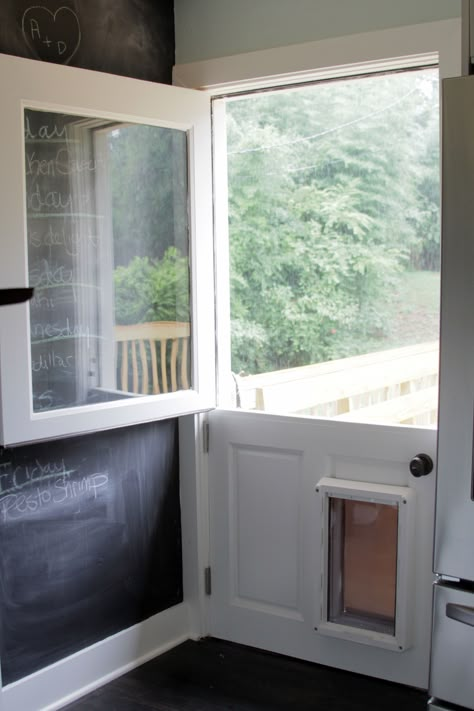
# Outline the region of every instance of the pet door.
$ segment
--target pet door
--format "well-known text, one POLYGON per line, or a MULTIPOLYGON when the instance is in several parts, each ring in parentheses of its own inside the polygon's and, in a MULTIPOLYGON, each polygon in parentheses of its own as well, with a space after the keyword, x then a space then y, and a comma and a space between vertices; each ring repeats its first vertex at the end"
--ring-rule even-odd
POLYGON ((322 536, 323 562, 321 584, 321 606, 316 627, 321 633, 401 651, 407 647, 408 589, 411 565, 410 542, 412 525, 413 493, 409 488, 379 485, 325 478, 321 480, 316 489, 321 503, 324 522, 322 536))

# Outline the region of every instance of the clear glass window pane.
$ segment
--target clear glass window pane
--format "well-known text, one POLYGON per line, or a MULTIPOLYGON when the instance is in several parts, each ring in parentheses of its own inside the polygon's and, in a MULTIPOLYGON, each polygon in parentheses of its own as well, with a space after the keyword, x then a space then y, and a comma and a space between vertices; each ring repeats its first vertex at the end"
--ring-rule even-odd
POLYGON ((226 104, 228 163, 232 379, 235 383, 235 403, 243 408, 369 422, 384 422, 434 426, 437 420, 437 401, 440 265, 439 116, 438 69, 424 69, 332 81, 229 99, 226 104))
POLYGON ((395 635, 398 526, 398 505, 343 499, 329 497, 329 531, 328 620, 335 623, 395 635))
POLYGON ((34 412, 192 388, 190 361, 190 298, 188 229, 187 132, 154 126, 118 123, 108 120, 25 109, 25 159, 29 281, 36 291, 30 305, 30 320, 33 408, 34 412))

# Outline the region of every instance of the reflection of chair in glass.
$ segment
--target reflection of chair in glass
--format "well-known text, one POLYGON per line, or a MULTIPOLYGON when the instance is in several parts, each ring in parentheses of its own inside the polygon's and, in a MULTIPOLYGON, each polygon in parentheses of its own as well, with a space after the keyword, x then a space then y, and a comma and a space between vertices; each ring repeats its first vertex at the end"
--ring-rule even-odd
POLYGON ((117 343, 116 372, 118 390, 140 394, 157 394, 189 389, 189 349, 190 323, 169 321, 171 322, 153 322, 115 326, 115 339, 117 343))

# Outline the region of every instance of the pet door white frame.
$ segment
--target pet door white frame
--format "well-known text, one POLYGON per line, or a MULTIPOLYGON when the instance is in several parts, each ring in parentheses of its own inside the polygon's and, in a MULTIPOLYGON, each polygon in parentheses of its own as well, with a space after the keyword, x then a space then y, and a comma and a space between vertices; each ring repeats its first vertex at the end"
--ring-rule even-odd
MULTIPOLYGON (((321 539, 320 543, 322 552, 320 609, 316 610, 315 629, 317 633, 402 652, 411 646, 410 632, 411 626, 410 592, 413 583, 414 547, 414 492, 409 487, 393 486, 330 478, 326 477, 320 480, 316 487, 316 494, 322 517, 321 539), (331 499, 384 505, 398 508, 398 523, 396 537, 396 565, 394 633, 379 631, 371 626, 367 615, 368 626, 363 627, 363 614, 358 625, 351 624, 349 615, 347 624, 331 621, 329 612, 331 591, 331 576, 330 551, 331 541, 330 518, 331 499)), ((340 581, 340 591, 344 586, 344 574, 341 566, 340 581)))

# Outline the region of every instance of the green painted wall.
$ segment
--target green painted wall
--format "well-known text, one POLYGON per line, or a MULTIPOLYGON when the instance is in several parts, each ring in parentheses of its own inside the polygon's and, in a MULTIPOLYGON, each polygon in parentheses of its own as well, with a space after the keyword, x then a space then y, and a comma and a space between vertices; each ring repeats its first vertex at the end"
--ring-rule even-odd
POLYGON ((461 15, 461 0, 175 0, 176 63, 185 63, 316 40, 374 30, 446 19, 461 15))

